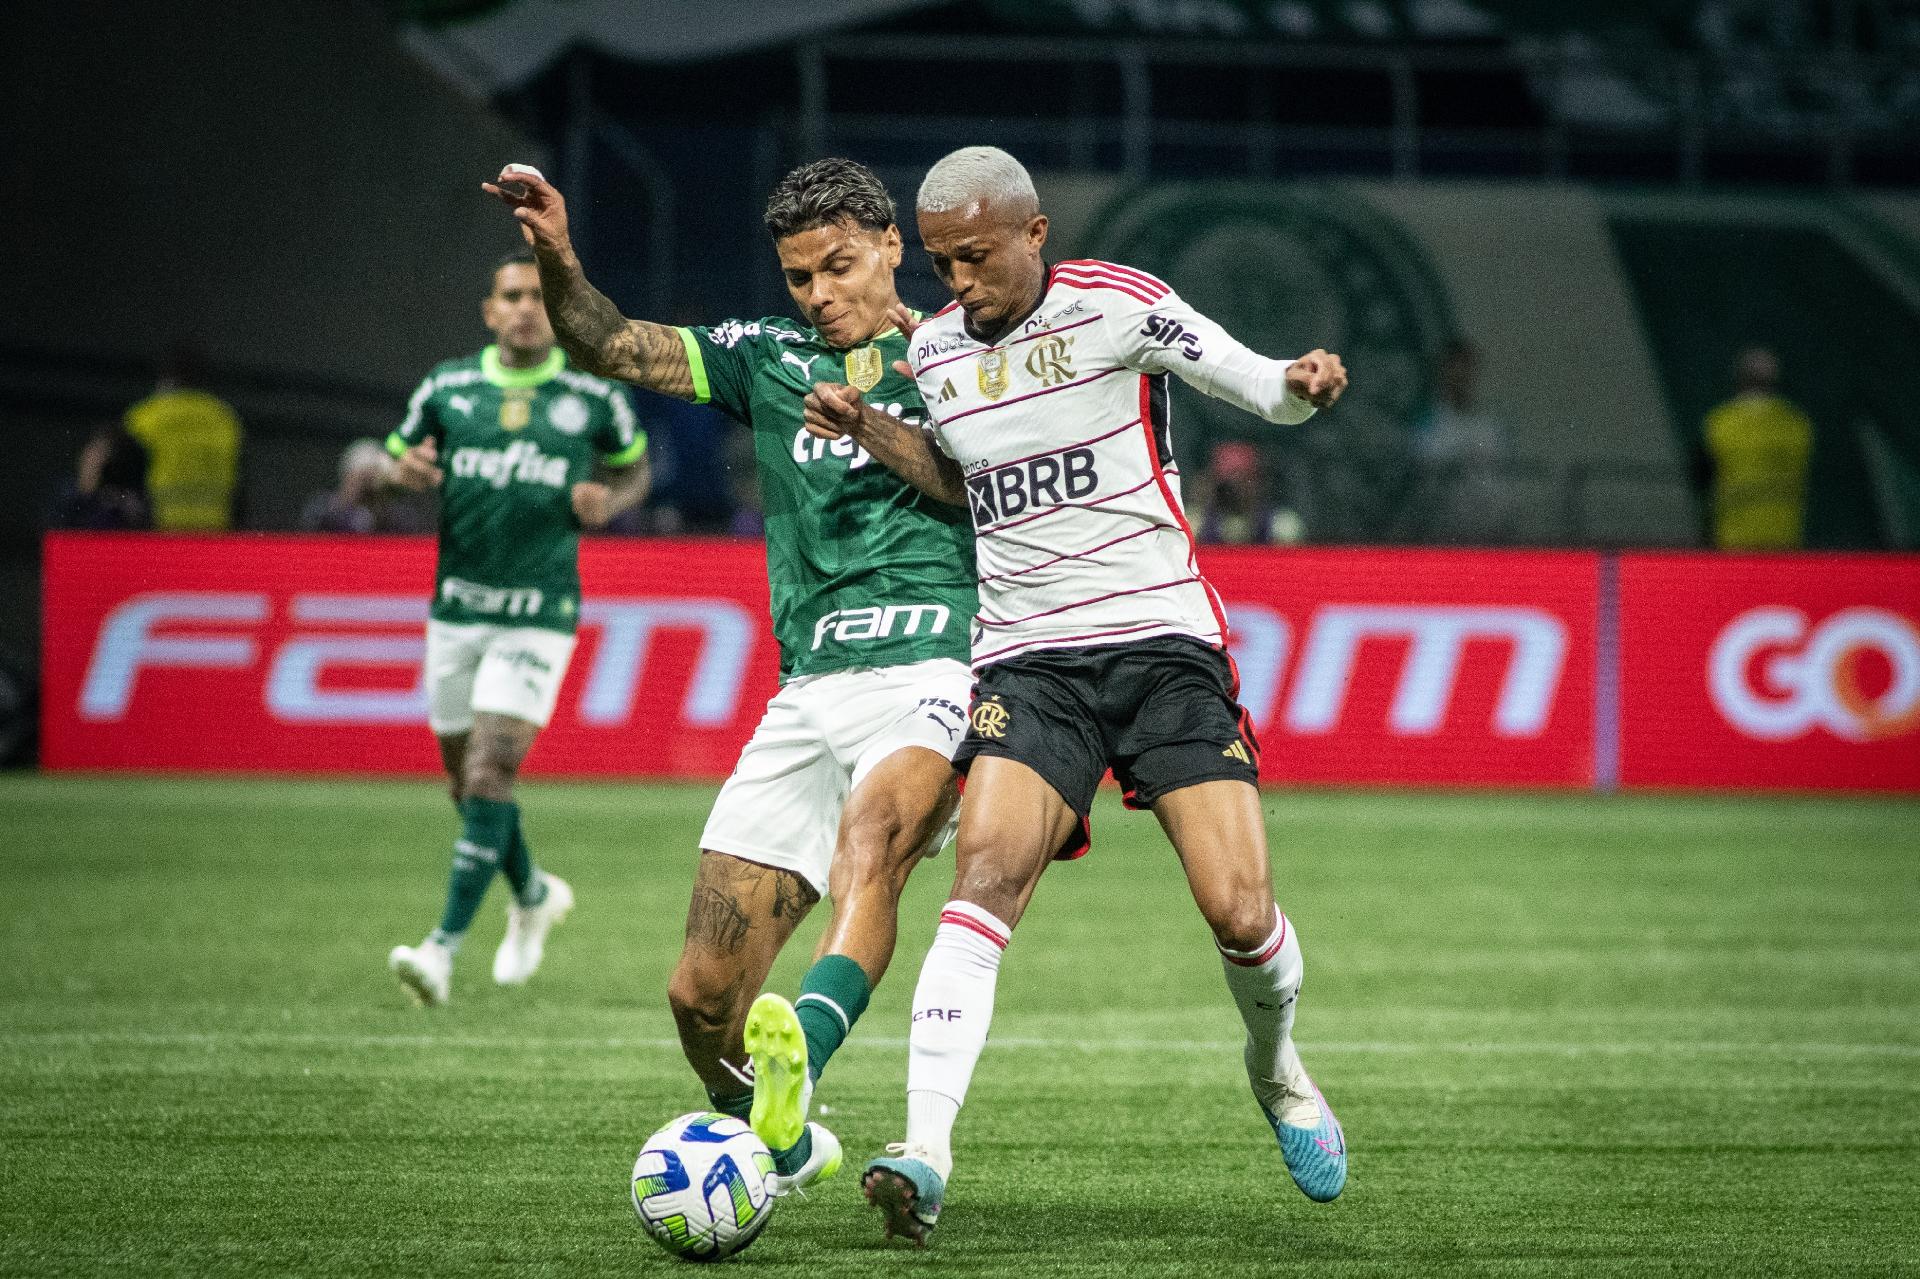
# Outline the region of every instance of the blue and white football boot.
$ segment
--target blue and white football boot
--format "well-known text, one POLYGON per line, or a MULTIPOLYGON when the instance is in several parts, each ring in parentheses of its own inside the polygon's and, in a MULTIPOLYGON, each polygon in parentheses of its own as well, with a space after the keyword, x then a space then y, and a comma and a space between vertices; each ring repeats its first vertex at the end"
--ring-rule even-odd
POLYGON ((950 1160, 941 1160, 927 1147, 896 1143, 887 1145, 887 1155, 870 1161, 862 1176, 862 1188, 867 1201, 883 1212, 887 1239, 899 1234, 924 1248, 935 1226, 942 1206, 945 1186, 951 1171, 950 1160))
POLYGON ((1286 1054, 1286 1078, 1271 1095, 1263 1096, 1256 1090, 1256 1097, 1276 1136, 1288 1171, 1303 1194, 1316 1202, 1330 1202, 1342 1192, 1347 1180, 1348 1163, 1344 1133, 1330 1106, 1307 1074, 1290 1042, 1286 1054))

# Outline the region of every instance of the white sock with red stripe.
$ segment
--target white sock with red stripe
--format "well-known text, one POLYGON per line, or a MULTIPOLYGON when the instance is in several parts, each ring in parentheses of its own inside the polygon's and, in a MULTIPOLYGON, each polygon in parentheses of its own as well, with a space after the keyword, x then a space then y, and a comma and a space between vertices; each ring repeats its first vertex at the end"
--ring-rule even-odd
POLYGON ((999 964, 1011 931, 1009 926, 977 905, 957 900, 946 903, 934 941, 923 964, 914 995, 908 1071, 908 1148, 925 1151, 922 1156, 945 1177, 951 1170, 951 1132, 990 1028, 999 964))
POLYGON ((1283 1100, 1289 1057, 1293 1052, 1290 1037, 1304 965, 1296 931, 1276 905, 1276 925, 1268 938, 1252 951, 1221 950, 1227 984, 1249 1033, 1244 1057, 1249 1079, 1257 1099, 1270 1111, 1278 1113, 1283 1100))

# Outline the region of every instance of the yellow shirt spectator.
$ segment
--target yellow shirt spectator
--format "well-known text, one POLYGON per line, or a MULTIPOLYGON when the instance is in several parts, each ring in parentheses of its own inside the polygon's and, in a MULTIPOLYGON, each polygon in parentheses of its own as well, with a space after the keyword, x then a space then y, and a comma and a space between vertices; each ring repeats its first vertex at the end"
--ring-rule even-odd
POLYGON ((1773 393, 1742 394, 1710 412, 1705 423, 1706 443, 1714 461, 1713 514, 1715 544, 1722 550, 1796 549, 1802 546, 1807 474, 1814 433, 1809 419, 1791 402, 1773 393))
POLYGON ((150 456, 148 483, 155 529, 170 531, 216 531, 230 528, 241 444, 241 424, 231 408, 217 397, 196 389, 180 387, 160 390, 128 410, 125 422, 130 433, 145 446, 150 456))

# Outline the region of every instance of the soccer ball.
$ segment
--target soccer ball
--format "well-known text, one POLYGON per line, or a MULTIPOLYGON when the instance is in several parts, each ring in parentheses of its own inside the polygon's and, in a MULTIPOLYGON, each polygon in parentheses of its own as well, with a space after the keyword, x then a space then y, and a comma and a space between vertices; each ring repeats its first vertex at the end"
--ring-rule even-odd
POLYGON ((775 1167, 770 1151, 744 1121, 715 1112, 693 1112, 673 1119, 650 1137, 633 1165, 630 1200, 643 1227, 666 1251, 689 1260, 715 1261, 744 1249, 766 1226, 775 1204, 767 1182, 775 1167))

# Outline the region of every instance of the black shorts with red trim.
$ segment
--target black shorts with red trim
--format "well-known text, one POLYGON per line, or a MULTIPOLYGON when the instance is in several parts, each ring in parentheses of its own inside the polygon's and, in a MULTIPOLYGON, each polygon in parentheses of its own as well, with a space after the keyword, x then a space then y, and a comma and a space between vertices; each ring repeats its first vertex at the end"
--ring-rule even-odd
POLYGON ((1090 809, 1101 779, 1111 769, 1130 808, 1151 808, 1162 796, 1184 787, 1215 780, 1257 781, 1259 746, 1249 714, 1236 702, 1237 676, 1226 653, 1196 639, 1174 636, 1097 647, 1030 651, 987 666, 978 674, 968 732, 957 750, 953 764, 964 774, 978 756, 1015 759, 1036 771, 1081 818, 1081 829, 1056 855, 1065 858, 1081 856, 1090 846, 1090 809))

